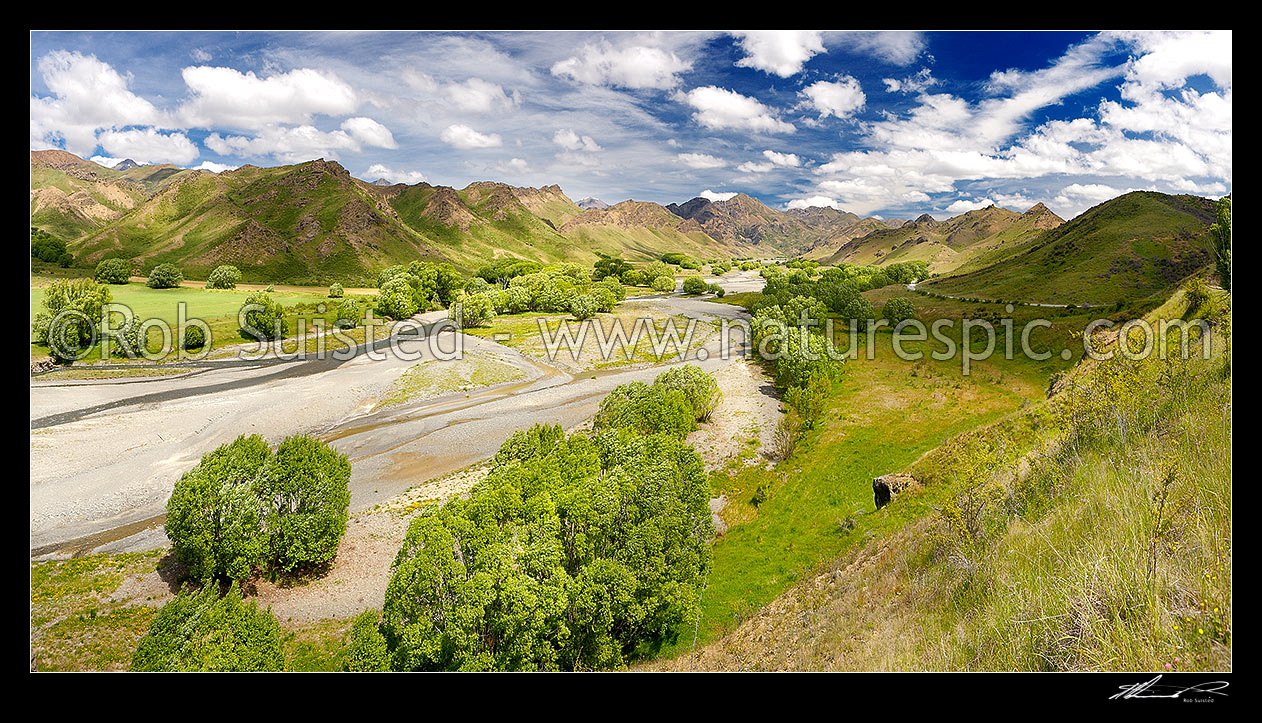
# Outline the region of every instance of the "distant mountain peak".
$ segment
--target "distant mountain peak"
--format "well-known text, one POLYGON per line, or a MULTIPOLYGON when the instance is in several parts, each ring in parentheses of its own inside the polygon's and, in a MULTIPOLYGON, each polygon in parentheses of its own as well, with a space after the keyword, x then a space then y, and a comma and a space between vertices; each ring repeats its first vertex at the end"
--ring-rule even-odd
POLYGON ((578 201, 576 205, 585 210, 602 210, 610 207, 610 205, 599 199, 592 197, 587 197, 578 201))
POLYGON ((124 171, 139 167, 142 165, 129 158, 127 158, 113 166, 113 170, 118 171, 124 171))
POLYGON ((382 177, 371 182, 372 185, 381 186, 390 186, 394 185, 394 183, 382 177))

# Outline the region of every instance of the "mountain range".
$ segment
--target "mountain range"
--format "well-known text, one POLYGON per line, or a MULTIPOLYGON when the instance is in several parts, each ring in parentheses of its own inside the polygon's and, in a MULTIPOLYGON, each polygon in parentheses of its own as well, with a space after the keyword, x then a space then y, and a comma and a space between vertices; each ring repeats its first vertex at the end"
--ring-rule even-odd
MULTIPOLYGON (((669 205, 630 200, 611 205, 590 197, 574 203, 556 184, 533 189, 483 180, 459 189, 446 186, 359 180, 336 161, 323 160, 266 168, 248 165, 221 173, 123 162, 111 169, 60 150, 31 151, 31 225, 65 239, 80 265, 92 265, 109 255, 135 259, 144 267, 172 261, 195 279, 222 263, 238 265, 247 280, 295 283, 366 282, 382 267, 419 258, 446 261, 468 272, 491 259, 506 256, 550 262, 569 260, 591 263, 602 252, 641 262, 678 251, 703 259, 726 257, 806 257, 828 264, 880 264, 912 260, 927 261, 944 293, 1023 294, 1050 298, 1113 277, 1133 280, 1140 295, 1206 261, 1201 249, 1213 212, 1209 199, 1131 193, 1112 200, 1066 223, 1040 202, 1023 213, 990 206, 940 221, 926 213, 912 220, 868 218, 830 207, 777 210, 742 192, 722 201, 700 197, 669 205), (1022 274, 1030 265, 1073 279, 1060 284, 1022 274), (1069 256, 1081 256, 1090 263, 1064 266, 1069 256)), ((1125 292, 1100 292, 1093 299, 1112 301, 1125 292)))

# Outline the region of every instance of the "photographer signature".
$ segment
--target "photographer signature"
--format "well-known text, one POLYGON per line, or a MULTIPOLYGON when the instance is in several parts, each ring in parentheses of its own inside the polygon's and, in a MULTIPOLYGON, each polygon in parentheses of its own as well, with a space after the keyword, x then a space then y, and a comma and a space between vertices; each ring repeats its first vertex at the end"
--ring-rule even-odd
POLYGON ((1226 681, 1216 681, 1204 682, 1183 688, 1167 684, 1159 684, 1163 676, 1158 675, 1152 679, 1144 682, 1131 685, 1119 686, 1119 692, 1109 697, 1110 700, 1123 699, 1178 699, 1186 693, 1197 693, 1217 695, 1227 695, 1224 691, 1230 684, 1226 681))

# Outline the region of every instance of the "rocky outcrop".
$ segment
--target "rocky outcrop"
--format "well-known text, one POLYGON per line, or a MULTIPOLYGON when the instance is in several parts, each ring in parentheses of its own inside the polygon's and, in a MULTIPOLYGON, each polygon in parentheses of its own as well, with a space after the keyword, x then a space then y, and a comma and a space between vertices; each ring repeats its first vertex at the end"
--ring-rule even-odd
POLYGON ((910 489, 919 488, 919 482, 909 474, 900 473, 885 475, 874 478, 873 483, 874 499, 876 508, 879 509, 890 502, 896 496, 910 489))

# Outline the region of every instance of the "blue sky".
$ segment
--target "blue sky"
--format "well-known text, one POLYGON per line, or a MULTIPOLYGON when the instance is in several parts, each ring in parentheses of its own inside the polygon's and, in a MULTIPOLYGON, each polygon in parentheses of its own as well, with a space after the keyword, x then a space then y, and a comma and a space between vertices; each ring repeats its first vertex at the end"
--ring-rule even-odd
POLYGON ((1231 32, 1093 33, 898 33, 775 31, 771 32, 223 33, 31 33, 31 149, 61 148, 108 164, 124 157, 218 171, 244 164, 275 165, 320 157, 337 159, 359 178, 462 186, 480 179, 535 186, 557 183, 574 199, 595 196, 611 203, 630 198, 664 203, 744 191, 779 209, 824 204, 866 215, 907 218, 927 211, 941 218, 993 203, 1019 211, 1041 201, 1066 218, 1132 188, 1220 196, 1231 189, 1231 32))

